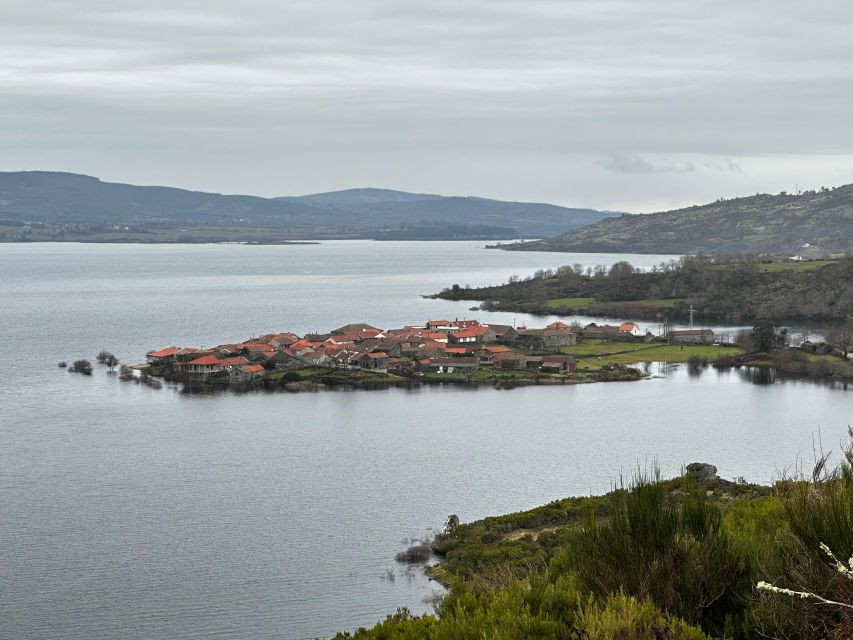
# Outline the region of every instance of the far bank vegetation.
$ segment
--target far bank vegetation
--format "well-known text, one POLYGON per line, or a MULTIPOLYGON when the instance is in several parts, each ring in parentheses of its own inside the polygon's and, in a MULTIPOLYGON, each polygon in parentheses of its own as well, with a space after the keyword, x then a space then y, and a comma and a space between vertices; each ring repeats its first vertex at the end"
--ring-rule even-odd
POLYGON ((566 315, 584 315, 655 320, 686 321, 693 305, 696 321, 738 324, 764 317, 777 322, 804 321, 844 321, 853 316, 853 258, 823 261, 810 268, 803 268, 801 263, 763 263, 757 258, 715 258, 696 256, 663 263, 648 270, 640 270, 624 260, 607 267, 564 266, 556 270, 544 269, 525 279, 514 276, 504 285, 480 288, 454 285, 443 290, 437 297, 454 300, 478 300, 483 309, 566 315))

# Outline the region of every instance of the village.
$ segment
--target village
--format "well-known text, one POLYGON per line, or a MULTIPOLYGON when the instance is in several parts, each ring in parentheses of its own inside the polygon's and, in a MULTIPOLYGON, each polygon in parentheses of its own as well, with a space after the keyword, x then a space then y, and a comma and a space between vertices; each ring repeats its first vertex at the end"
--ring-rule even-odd
MULTIPOLYGON (((146 353, 147 364, 137 367, 150 375, 193 386, 199 385, 249 387, 277 385, 295 387, 308 381, 321 382, 327 385, 436 382, 492 383, 502 381, 546 383, 562 383, 636 379, 640 373, 623 366, 580 368, 581 360, 572 350, 580 343, 651 342, 655 338, 649 333, 643 334, 634 322, 617 325, 588 324, 584 327, 554 321, 541 329, 496 324, 482 324, 476 320, 428 320, 424 325, 385 330, 363 323, 348 324, 325 333, 300 336, 290 332, 266 334, 235 344, 224 344, 206 349, 172 346, 146 353)), ((668 343, 712 344, 716 336, 708 328, 669 332, 668 343)))

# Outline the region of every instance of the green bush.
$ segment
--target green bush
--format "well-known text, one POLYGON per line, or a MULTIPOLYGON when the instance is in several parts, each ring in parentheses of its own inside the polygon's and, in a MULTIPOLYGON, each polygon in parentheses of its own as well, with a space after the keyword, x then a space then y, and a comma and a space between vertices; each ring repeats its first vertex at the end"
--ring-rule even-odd
MULTIPOLYGON (((452 534, 436 538, 446 556, 439 570, 451 589, 432 616, 414 617, 402 609, 373 628, 337 637, 364 640, 557 640, 755 640, 780 637, 786 640, 839 639, 853 637, 853 610, 753 588, 758 581, 768 581, 780 587, 813 592, 831 600, 853 604, 853 582, 831 568, 818 548, 823 542, 845 560, 853 550, 853 467, 848 461, 829 473, 821 463, 811 480, 777 482, 773 495, 768 488, 726 482, 716 478, 701 482, 691 474, 663 482, 639 478, 629 490, 617 490, 603 497, 562 500, 525 512, 490 518, 457 527, 452 534)), ((846 458, 853 462, 853 449, 847 449, 846 458)))
POLYGON ((592 600, 580 616, 581 637, 598 640, 650 640, 655 639, 678 640, 709 640, 700 628, 689 625, 682 620, 662 612, 649 600, 639 601, 632 597, 621 594, 608 597, 604 605, 598 605, 592 600))
POLYGON ((720 509, 708 502, 703 489, 692 489, 684 495, 681 503, 660 483, 639 479, 625 498, 621 509, 615 510, 608 522, 591 524, 575 531, 569 541, 551 563, 550 570, 556 573, 572 572, 576 575, 582 588, 602 598, 621 592, 642 600, 648 599, 663 610, 714 631, 722 630, 726 615, 742 615, 742 595, 749 592, 751 585, 747 567, 723 528, 720 509))
MULTIPOLYGON (((774 561, 760 566, 760 579, 784 588, 812 593, 833 601, 853 604, 853 581, 841 575, 831 567, 820 547, 823 543, 845 560, 853 553, 853 470, 850 463, 853 456, 849 447, 845 452, 847 460, 834 471, 826 472, 823 460, 819 461, 811 481, 785 482, 779 484, 779 496, 789 533, 778 538, 773 550, 775 554, 774 561)), ((853 613, 849 609, 818 603, 813 599, 763 591, 754 608, 754 621, 763 633, 792 639, 831 638, 853 638, 853 613)))
POLYGON ((478 593, 463 586, 456 586, 439 607, 437 616, 413 617, 404 609, 370 629, 361 629, 354 634, 339 634, 336 639, 354 638, 361 640, 481 640, 485 639, 517 640, 707 640, 707 636, 699 629, 657 609, 652 603, 617 594, 600 603, 590 596, 581 596, 572 577, 564 576, 552 582, 544 574, 518 581, 498 590, 486 593, 478 593))

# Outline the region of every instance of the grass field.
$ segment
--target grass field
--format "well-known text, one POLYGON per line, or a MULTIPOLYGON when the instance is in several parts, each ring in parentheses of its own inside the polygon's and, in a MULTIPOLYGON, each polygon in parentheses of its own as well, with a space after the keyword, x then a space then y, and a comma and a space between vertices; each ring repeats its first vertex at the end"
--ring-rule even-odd
POLYGON ((552 308, 568 308, 575 309, 587 306, 596 302, 595 298, 584 298, 581 297, 577 298, 565 298, 553 299, 548 301, 548 306, 552 308))
POLYGON ((844 362, 843 358, 835 355, 827 354, 807 354, 807 358, 811 361, 825 361, 835 363, 844 362))
POLYGON ((454 382, 467 381, 468 376, 464 373, 449 373, 425 372, 422 376, 421 380, 454 382))
POLYGON ((739 348, 714 345, 680 345, 591 341, 585 341, 577 345, 564 347, 563 352, 578 357, 578 367, 585 369, 598 369, 604 366, 614 364, 627 365, 644 362, 686 362, 693 355, 705 358, 712 361, 721 356, 736 356, 745 353, 739 348))
POLYGON ((835 263, 837 260, 815 260, 808 262, 784 262, 761 264, 756 265, 759 271, 767 272, 790 271, 807 271, 817 269, 835 263))
POLYGON ((328 370, 323 368, 318 368, 314 367, 312 368, 297 369, 293 371, 304 379, 314 377, 328 372, 328 370))
POLYGON ((500 380, 523 379, 532 379, 536 377, 536 372, 528 370, 504 370, 489 368, 481 368, 473 375, 472 379, 477 380, 500 380))

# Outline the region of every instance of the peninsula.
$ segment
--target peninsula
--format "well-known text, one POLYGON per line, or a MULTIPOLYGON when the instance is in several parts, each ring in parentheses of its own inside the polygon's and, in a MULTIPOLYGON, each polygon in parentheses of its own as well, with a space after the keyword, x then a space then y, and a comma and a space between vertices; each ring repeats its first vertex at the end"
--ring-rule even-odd
POLYGON ((539 271, 525 279, 514 277, 501 286, 471 288, 452 285, 434 296, 445 299, 482 301, 481 309, 556 315, 579 315, 688 322, 692 307, 696 321, 736 324, 751 323, 759 317, 786 323, 809 321, 844 322, 853 317, 853 258, 826 259, 804 249, 799 254, 785 258, 761 257, 715 258, 703 256, 686 257, 643 271, 622 260, 608 267, 585 268, 579 265, 539 271))
MULTIPOLYGON (((136 366, 148 375, 184 384, 188 387, 279 388, 294 391, 333 387, 380 388, 392 385, 412 385, 428 383, 450 383, 506 387, 527 384, 572 384, 603 381, 639 380, 643 374, 621 362, 601 362, 600 354, 614 349, 590 349, 590 344, 578 344, 581 333, 563 323, 553 323, 543 328, 512 327, 507 325, 483 324, 476 320, 454 320, 438 319, 421 325, 385 330, 363 323, 348 324, 322 334, 297 335, 291 332, 270 333, 235 344, 224 344, 208 349, 172 346, 147 352, 147 364, 136 366), (573 354, 575 350, 584 354, 581 358, 573 354)), ((623 333, 626 340, 634 339, 630 330, 623 333)), ((630 363, 644 360, 641 355, 630 363)))

